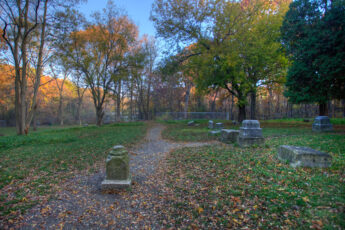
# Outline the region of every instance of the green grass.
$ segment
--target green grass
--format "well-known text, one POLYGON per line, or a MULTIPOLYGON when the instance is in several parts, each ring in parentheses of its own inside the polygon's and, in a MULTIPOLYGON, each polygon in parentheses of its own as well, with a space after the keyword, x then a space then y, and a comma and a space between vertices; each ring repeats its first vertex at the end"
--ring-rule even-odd
MULTIPOLYGON (((345 228, 345 176, 345 137, 344 132, 338 131, 330 133, 313 133, 310 127, 291 125, 285 128, 272 126, 262 129, 267 142, 264 147, 240 148, 236 146, 221 145, 198 148, 186 148, 172 152, 169 156, 167 162, 167 169, 164 179, 172 194, 168 201, 171 205, 169 210, 165 210, 166 218, 171 221, 166 223, 175 227, 197 226, 199 228, 252 228, 270 229, 274 228, 305 229, 313 228, 336 229, 345 228), (333 158, 332 167, 327 169, 293 168, 283 162, 279 161, 276 156, 278 147, 283 144, 288 145, 308 146, 312 148, 330 153, 333 158)), ((175 139, 179 139, 186 135, 183 129, 179 134, 176 124, 170 126, 166 134, 175 139)), ((203 129, 198 127, 184 128, 185 129, 203 129)))
POLYGON ((57 129, 47 129, 36 132, 32 132, 27 136, 18 136, 14 135, 0 137, 0 219, 6 217, 7 219, 15 217, 38 202, 37 197, 53 194, 56 186, 60 184, 63 179, 71 177, 75 172, 84 170, 89 171, 94 170, 95 163, 104 161, 108 151, 113 145, 121 144, 127 146, 141 139, 146 133, 146 124, 139 122, 134 123, 123 123, 98 127, 94 126, 57 129))

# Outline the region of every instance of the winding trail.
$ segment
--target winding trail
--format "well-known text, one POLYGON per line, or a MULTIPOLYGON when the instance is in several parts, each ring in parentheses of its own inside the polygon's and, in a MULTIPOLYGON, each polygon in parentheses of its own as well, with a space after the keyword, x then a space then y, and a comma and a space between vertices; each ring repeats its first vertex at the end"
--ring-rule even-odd
POLYGON ((148 131, 144 142, 130 150, 130 166, 133 184, 130 190, 120 190, 110 194, 103 193, 100 188, 101 183, 105 176, 104 169, 90 176, 81 175, 77 175, 61 187, 65 188, 61 190, 56 194, 56 199, 52 200, 45 204, 38 205, 32 209, 26 214, 20 227, 22 229, 35 229, 39 228, 48 229, 123 229, 127 228, 132 229, 161 229, 158 218, 159 212, 158 205, 164 205, 164 198, 161 189, 164 183, 157 178, 156 171, 157 167, 167 154, 171 150, 184 147, 197 147, 212 144, 213 142, 197 143, 176 143, 163 140, 161 136, 161 132, 165 127, 159 124, 154 124, 148 131))

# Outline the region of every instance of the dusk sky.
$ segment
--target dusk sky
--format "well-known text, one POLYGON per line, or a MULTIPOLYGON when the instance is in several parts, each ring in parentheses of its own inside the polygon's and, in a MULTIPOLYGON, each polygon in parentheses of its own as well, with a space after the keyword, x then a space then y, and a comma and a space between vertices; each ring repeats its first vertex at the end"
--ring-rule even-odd
MULTIPOLYGON (((155 31, 154 27, 152 23, 149 19, 151 8, 151 6, 154 0, 114 0, 114 2, 120 9, 124 9, 132 20, 133 20, 138 27, 139 27, 140 35, 147 34, 151 36, 155 36, 155 31)), ((97 11, 101 11, 106 5, 108 0, 88 0, 87 3, 81 4, 80 8, 81 12, 85 14, 86 17, 90 16, 93 12, 97 11)))

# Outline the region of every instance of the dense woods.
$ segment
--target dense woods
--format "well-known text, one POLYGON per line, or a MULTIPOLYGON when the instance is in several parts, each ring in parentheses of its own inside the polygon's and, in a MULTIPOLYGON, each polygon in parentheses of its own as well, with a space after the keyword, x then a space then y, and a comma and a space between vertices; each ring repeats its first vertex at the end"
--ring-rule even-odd
POLYGON ((181 118, 188 118, 188 112, 226 112, 230 120, 288 118, 293 117, 313 117, 319 114, 327 114, 331 117, 345 117, 344 78, 344 38, 345 18, 344 1, 313 1, 301 0, 292 2, 288 0, 269 1, 261 0, 240 1, 208 0, 201 1, 193 0, 156 0, 152 6, 151 19, 157 31, 157 37, 165 41, 159 45, 155 38, 145 35, 140 38, 138 28, 126 13, 110 1, 102 12, 97 12, 90 18, 86 18, 74 7, 79 1, 19 1, 1 0, 1 22, 0 115, 1 125, 16 125, 18 134, 28 133, 30 126, 57 124, 73 124, 94 123, 98 125, 123 120, 147 120, 161 117, 163 112, 182 112, 181 118), (165 53, 157 47, 165 47, 165 53))

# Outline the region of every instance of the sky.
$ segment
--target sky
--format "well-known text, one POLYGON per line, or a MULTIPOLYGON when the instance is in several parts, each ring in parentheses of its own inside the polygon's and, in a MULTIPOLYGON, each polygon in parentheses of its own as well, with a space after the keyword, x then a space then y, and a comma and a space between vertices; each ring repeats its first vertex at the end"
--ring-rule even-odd
MULTIPOLYGON (((116 6, 124 10, 133 21, 139 28, 140 36, 147 34, 151 36, 155 36, 155 30, 153 24, 149 19, 152 4, 154 0, 113 0, 116 6)), ((93 12, 97 11, 101 11, 106 5, 108 0, 88 0, 87 3, 80 4, 79 10, 88 18, 93 12)))

